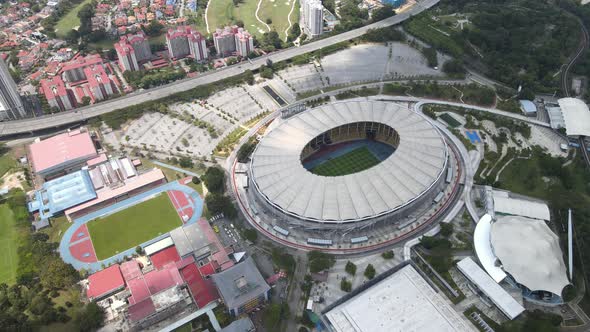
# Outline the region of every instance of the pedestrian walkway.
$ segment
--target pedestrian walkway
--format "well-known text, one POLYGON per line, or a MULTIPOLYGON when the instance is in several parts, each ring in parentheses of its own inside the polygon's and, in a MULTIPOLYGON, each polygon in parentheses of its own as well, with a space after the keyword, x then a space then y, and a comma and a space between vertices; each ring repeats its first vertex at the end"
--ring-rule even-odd
POLYGON ((175 171, 181 173, 200 178, 200 175, 196 173, 189 171, 183 169, 175 166, 171 165, 155 160, 151 160, 151 162, 158 166, 170 169, 175 171))

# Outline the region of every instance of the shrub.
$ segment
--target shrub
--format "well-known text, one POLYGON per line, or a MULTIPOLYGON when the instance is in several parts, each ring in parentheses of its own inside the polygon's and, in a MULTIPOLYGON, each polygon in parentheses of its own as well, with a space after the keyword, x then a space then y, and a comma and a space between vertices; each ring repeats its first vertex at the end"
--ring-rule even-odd
POLYGON ((356 274, 356 270, 357 268, 355 264, 349 261, 346 263, 345 270, 346 272, 354 276, 356 274))

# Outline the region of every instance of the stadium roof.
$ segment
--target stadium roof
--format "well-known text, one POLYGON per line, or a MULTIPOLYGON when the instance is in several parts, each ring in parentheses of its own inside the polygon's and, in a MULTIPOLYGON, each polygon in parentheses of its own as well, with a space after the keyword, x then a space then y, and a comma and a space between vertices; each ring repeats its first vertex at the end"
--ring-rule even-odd
POLYGON ((489 275, 498 283, 502 281, 508 275, 499 267, 498 260, 494 253, 492 246, 490 237, 492 224, 492 218, 489 214, 485 214, 479 221, 476 226, 474 233, 474 245, 477 256, 480 262, 489 275))
POLYGON ((491 299, 498 308, 507 316, 512 320, 525 311, 524 307, 519 303, 507 292, 493 280, 469 257, 467 257, 460 261, 457 266, 460 271, 467 276, 467 278, 477 285, 478 288, 491 299))
POLYGON ((558 236, 551 231, 544 221, 515 216, 501 217, 491 225, 491 240, 494 252, 501 262, 503 269, 507 272, 519 283, 534 291, 541 290, 550 292, 560 296, 564 287, 569 284, 563 259, 563 255, 560 248, 558 236))
POLYGON ((226 306, 231 309, 243 305, 252 299, 257 297, 261 294, 268 292, 270 288, 254 263, 251 257, 249 257, 243 261, 226 270, 211 276, 220 293, 226 306))
POLYGON ((535 219, 550 220, 550 212, 548 206, 544 203, 541 202, 502 196, 496 194, 494 190, 493 200, 494 198, 494 212, 498 214, 504 214, 522 216, 535 219))
POLYGON ((450 331, 476 331, 460 314, 456 312, 440 293, 436 292, 418 272, 411 265, 407 265, 398 271, 332 309, 325 314, 336 332, 363 332, 386 331, 435 331, 439 332, 450 331))
POLYGON ((79 130, 74 130, 45 139, 34 143, 29 146, 32 165, 35 172, 41 173, 51 171, 69 163, 69 162, 84 161, 96 157, 97 153, 91 138, 88 132, 79 130))
POLYGON ((590 136, 590 111, 586 103, 580 99, 574 98, 562 98, 557 101, 560 107, 565 121, 566 134, 569 136, 590 136))
POLYGON ((35 200, 29 204, 29 211, 34 211, 39 210, 41 218, 48 218, 59 212, 96 198, 97 194, 94 189, 88 171, 84 169, 79 171, 62 176, 44 183, 41 189, 35 192, 35 200))
POLYGON ((118 264, 116 264, 89 276, 88 281, 87 297, 91 300, 102 298, 125 287, 125 283, 118 264))
POLYGON ((333 103, 300 113, 286 120, 273 129, 261 140, 252 156, 251 171, 254 184, 263 197, 272 205, 286 213, 303 219, 312 220, 347 222, 362 220, 389 213, 410 203, 430 189, 441 176, 446 165, 447 155, 447 148, 438 130, 423 116, 410 110, 402 105, 377 101, 346 101, 333 103), (375 122, 385 124, 398 131, 400 141, 396 151, 378 165, 357 173, 335 177, 326 177, 313 174, 304 168, 300 159, 301 152, 308 142, 319 135, 333 128, 356 122, 375 122))

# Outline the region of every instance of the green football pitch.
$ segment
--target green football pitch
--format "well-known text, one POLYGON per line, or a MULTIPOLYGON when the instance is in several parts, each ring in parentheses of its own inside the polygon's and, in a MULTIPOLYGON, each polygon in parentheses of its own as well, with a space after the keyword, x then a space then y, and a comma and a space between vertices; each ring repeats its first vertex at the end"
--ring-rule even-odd
POLYGON ((166 233, 177 227, 181 226, 182 222, 173 205, 170 199, 166 193, 161 193, 156 197, 132 206, 124 210, 88 222, 87 226, 98 260, 102 260, 141 244, 158 236, 166 233))
POLYGON ((378 164, 381 161, 373 155, 367 147, 360 147, 345 154, 329 160, 311 169, 312 173, 323 176, 339 176, 356 173, 367 169, 378 164))
POLYGON ((16 280, 16 273, 18 260, 17 253, 18 242, 17 239, 18 236, 17 231, 16 221, 11 210, 7 204, 0 204, 0 249, 3 253, 0 257, 0 283, 13 284, 16 280))

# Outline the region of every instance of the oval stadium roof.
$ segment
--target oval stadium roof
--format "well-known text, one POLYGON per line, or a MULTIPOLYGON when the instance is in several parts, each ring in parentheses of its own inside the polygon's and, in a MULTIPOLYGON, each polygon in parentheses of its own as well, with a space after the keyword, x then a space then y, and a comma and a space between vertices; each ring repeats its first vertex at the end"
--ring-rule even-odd
POLYGON ((477 223, 474 233, 474 246, 478 259, 488 274, 498 283, 502 281, 507 275, 500 267, 496 265, 497 259, 494 253, 491 243, 491 236, 492 218, 489 214, 485 214, 477 223))
POLYGON ((560 98, 558 101, 565 123, 566 133, 569 136, 590 136, 590 111, 587 105, 582 100, 575 98, 560 98))
POLYGON ((251 177, 257 190, 269 203, 287 214, 307 220, 333 222, 348 222, 368 219, 394 211, 412 202, 430 189, 441 176, 446 166, 447 147, 440 133, 426 117, 398 104, 376 101, 346 101, 328 104, 296 115, 279 124, 261 140, 252 156, 251 167, 251 177), (309 141, 332 128, 355 122, 375 122, 388 125, 398 132, 400 141, 396 151, 376 166, 357 173, 335 177, 326 177, 313 174, 304 168, 300 159, 301 152, 309 141))

